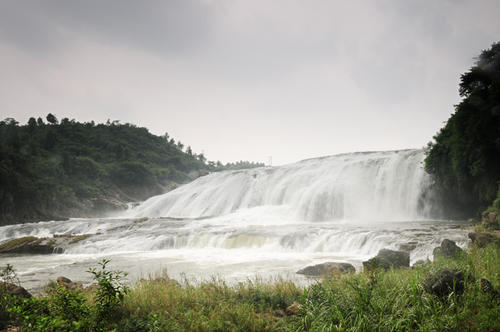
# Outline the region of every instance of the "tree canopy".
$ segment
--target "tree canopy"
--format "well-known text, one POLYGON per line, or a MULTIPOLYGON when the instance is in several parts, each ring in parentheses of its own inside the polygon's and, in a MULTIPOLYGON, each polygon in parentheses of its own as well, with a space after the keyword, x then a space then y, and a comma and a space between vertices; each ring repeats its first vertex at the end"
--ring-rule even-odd
POLYGON ((499 191, 500 171, 500 43, 495 43, 489 49, 482 51, 473 67, 460 78, 459 92, 462 99, 445 125, 434 137, 434 141, 429 143, 425 165, 427 171, 434 176, 437 182, 445 191, 453 202, 458 206, 463 206, 468 213, 477 212, 490 204, 495 198, 499 191))

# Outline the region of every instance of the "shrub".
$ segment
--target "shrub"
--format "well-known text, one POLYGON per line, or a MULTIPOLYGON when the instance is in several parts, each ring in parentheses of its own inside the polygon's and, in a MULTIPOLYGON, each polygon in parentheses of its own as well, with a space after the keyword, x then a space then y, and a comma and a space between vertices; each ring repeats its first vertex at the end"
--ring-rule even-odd
POLYGON ((94 279, 97 283, 98 287, 95 294, 94 303, 94 322, 99 326, 115 319, 119 318, 121 313, 120 306, 128 289, 124 284, 125 273, 121 271, 111 271, 106 269, 109 260, 103 259, 99 264, 101 269, 89 268, 88 272, 92 274, 94 279))

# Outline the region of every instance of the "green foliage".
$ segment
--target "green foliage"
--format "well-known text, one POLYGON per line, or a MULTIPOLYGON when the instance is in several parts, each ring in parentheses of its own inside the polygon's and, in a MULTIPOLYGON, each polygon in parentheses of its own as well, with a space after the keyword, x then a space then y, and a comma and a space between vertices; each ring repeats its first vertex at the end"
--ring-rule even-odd
POLYGON ((0 331, 8 327, 8 323, 14 319, 13 315, 9 311, 9 309, 18 304, 21 300, 10 296, 7 292, 7 285, 4 283, 9 283, 19 285, 19 280, 15 271, 12 265, 8 264, 0 269, 0 331))
POLYGON ((263 163, 244 161, 239 161, 237 162, 231 163, 227 163, 224 165, 220 164, 220 162, 215 164, 215 169, 218 170, 236 170, 254 168, 260 167, 264 167, 266 165, 263 163))
POLYGON ((466 73, 461 76, 459 92, 463 99, 456 107, 455 113, 451 115, 446 124, 434 138, 434 142, 429 143, 425 165, 427 171, 434 176, 438 183, 447 193, 455 204, 468 207, 468 213, 477 212, 490 204, 496 198, 500 176, 500 43, 494 43, 489 50, 482 51, 475 65, 466 73))
MULTIPOLYGON (((80 290, 69 290, 56 283, 49 286, 46 297, 34 297, 20 301, 10 301, 5 306, 10 316, 6 317, 5 321, 20 326, 23 330, 36 331, 111 331, 115 325, 119 327, 123 312, 122 307, 124 297, 128 291, 124 285, 123 280, 124 274, 119 271, 111 271, 106 268, 109 261, 103 259, 98 270, 94 268, 89 269, 98 287, 90 300, 80 290)), ((133 328, 151 326, 149 330, 153 331, 155 325, 154 321, 155 315, 148 319, 127 319, 125 325, 132 328, 128 331, 134 331, 133 328)))
POLYGON ((21 303, 11 308, 9 311, 17 317, 17 321, 25 329, 31 331, 89 331, 91 323, 89 314, 90 310, 86 299, 80 291, 72 291, 56 284, 49 291, 47 297, 37 298, 33 297, 25 300, 21 303))
POLYGON ((99 264, 101 268, 100 269, 90 268, 88 272, 92 274, 94 279, 97 283, 98 287, 95 294, 95 322, 104 322, 118 318, 120 313, 119 309, 125 295, 128 291, 128 288, 124 285, 123 278, 127 275, 121 271, 112 271, 105 269, 109 261, 104 258, 99 264))

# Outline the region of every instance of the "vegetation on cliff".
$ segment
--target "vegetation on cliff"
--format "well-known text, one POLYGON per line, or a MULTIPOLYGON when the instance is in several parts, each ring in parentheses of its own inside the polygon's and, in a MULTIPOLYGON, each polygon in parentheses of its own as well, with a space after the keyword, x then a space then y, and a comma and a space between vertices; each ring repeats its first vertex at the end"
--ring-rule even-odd
POLYGON ((434 176, 437 182, 454 204, 465 209, 464 213, 477 214, 491 204, 496 199, 500 203, 500 190, 499 186, 500 176, 500 43, 495 43, 489 49, 482 52, 472 68, 461 76, 459 90, 462 101, 455 107, 455 111, 444 126, 429 144, 425 166, 427 171, 434 176))
POLYGON ((166 134, 160 137, 152 134, 145 128, 141 128, 131 124, 121 124, 117 121, 98 124, 91 122, 82 123, 64 118, 59 122, 53 114, 48 114, 46 120, 31 118, 25 126, 10 118, 0 121, 0 224, 63 217, 89 216, 102 214, 106 210, 123 207, 123 202, 141 200, 174 187, 178 184, 186 182, 210 171, 263 166, 263 164, 244 162, 225 164, 207 161, 203 154, 194 154, 189 146, 185 150, 182 143, 171 138, 166 134))

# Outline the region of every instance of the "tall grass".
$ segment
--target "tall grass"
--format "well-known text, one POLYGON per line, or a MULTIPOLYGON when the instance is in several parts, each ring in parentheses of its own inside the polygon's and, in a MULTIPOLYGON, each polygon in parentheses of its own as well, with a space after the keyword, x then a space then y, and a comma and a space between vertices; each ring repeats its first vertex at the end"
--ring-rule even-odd
POLYGON ((181 288, 177 283, 164 278, 139 282, 130 294, 125 298, 124 305, 131 315, 144 317, 154 314, 158 325, 165 330, 174 331, 285 331, 290 324, 285 316, 285 309, 302 295, 302 291, 293 283, 281 280, 271 283, 256 280, 230 286, 222 280, 215 278, 208 282, 203 282, 198 285, 187 284, 181 288))
POLYGON ((500 285, 500 251, 498 247, 488 247, 484 249, 474 249, 457 260, 439 259, 432 263, 406 270, 380 271, 368 274, 361 274, 326 280, 309 287, 300 301, 303 303, 301 314, 296 317, 293 328, 302 331, 367 331, 371 330, 388 331, 414 330, 431 331, 447 331, 474 330, 479 331, 500 330, 500 300, 480 291, 479 278, 487 278, 497 289, 500 285), (424 291, 423 282, 425 278, 445 268, 459 269, 473 277, 465 280, 465 292, 461 295, 452 292, 448 297, 441 299, 424 291))

